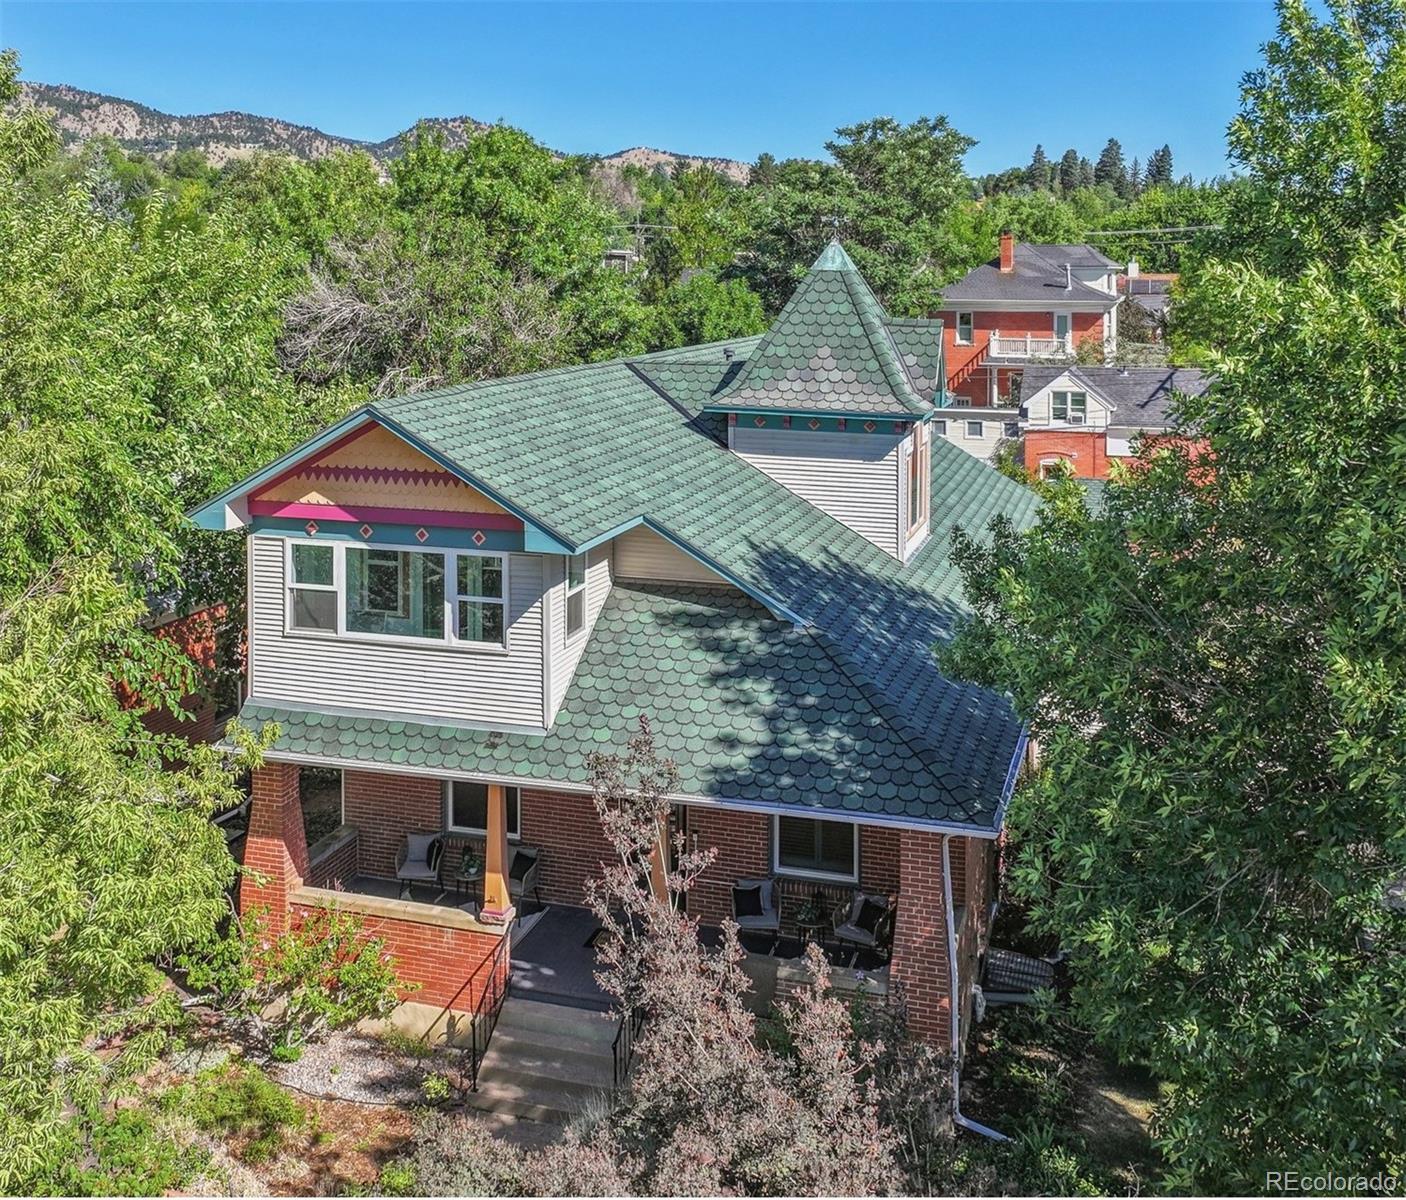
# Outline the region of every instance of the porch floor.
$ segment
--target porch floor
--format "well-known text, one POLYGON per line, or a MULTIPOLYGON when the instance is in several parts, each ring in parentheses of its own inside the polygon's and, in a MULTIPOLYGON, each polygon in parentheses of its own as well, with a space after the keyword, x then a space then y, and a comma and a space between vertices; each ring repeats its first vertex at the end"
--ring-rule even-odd
POLYGON ((604 1011, 612 1007, 612 1000, 595 981, 596 954, 590 942, 601 926, 588 909, 562 905, 550 905, 535 918, 529 913, 524 920, 533 922, 531 928, 513 946, 511 969, 511 991, 513 995, 586 1009, 604 1011))

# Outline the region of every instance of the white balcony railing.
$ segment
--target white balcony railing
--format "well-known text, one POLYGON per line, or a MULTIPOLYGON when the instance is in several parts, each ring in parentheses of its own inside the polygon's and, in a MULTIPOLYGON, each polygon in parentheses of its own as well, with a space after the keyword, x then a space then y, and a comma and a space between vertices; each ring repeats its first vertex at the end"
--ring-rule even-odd
POLYGON ((990 339, 989 357, 994 358, 1031 359, 1064 359, 1073 357, 1072 338, 1061 338, 1028 334, 1012 335, 1003 335, 994 330, 990 339))

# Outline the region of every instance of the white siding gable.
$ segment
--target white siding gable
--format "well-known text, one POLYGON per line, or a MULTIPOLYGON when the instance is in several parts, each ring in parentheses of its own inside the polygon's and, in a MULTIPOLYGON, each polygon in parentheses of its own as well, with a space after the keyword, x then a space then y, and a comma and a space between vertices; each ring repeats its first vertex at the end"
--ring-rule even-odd
POLYGON ((648 527, 638 526, 614 539, 614 568, 617 578, 647 581, 723 584, 728 582, 697 560, 648 527))
POLYGON ((899 557, 900 446, 903 434, 818 432, 792 429, 757 429, 738 424, 730 430, 733 451, 800 497, 835 518, 893 556, 899 557))
POLYGON ((1033 394, 1024 401, 1028 413, 1027 420, 1029 425, 1044 428, 1103 430, 1108 426, 1110 410, 1096 392, 1083 383, 1066 374, 1060 376, 1043 388, 1033 394), (1087 394, 1087 420, 1080 424, 1052 420, 1051 398, 1054 391, 1078 391, 1087 394))
POLYGON ((514 554, 508 556, 507 648, 501 649, 385 641, 291 632, 286 629, 285 538, 253 534, 249 555, 250 697, 271 704, 395 713, 494 728, 541 729, 544 714, 543 555, 514 554))

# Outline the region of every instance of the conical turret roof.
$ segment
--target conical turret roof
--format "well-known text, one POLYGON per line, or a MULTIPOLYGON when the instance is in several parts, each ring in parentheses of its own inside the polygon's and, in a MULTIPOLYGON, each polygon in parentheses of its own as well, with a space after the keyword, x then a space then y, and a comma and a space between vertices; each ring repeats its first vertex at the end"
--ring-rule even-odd
POLYGON ((797 412, 843 416, 920 417, 933 409, 918 392, 888 326, 888 316, 840 242, 832 241, 821 253, 741 371, 707 406, 717 411, 797 412))

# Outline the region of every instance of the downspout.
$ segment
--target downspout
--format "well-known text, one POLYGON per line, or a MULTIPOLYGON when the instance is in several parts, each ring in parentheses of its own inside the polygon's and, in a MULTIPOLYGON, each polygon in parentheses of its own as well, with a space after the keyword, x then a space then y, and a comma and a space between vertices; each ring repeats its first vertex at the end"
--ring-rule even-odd
POLYGON ((959 980, 954 905, 950 866, 950 833, 942 836, 942 869, 944 889, 945 913, 949 967, 949 1005, 951 1056, 952 1119, 955 1125, 999 1142, 1009 1141, 1008 1136, 963 1115, 960 1109, 960 1012, 958 1000, 959 980))

